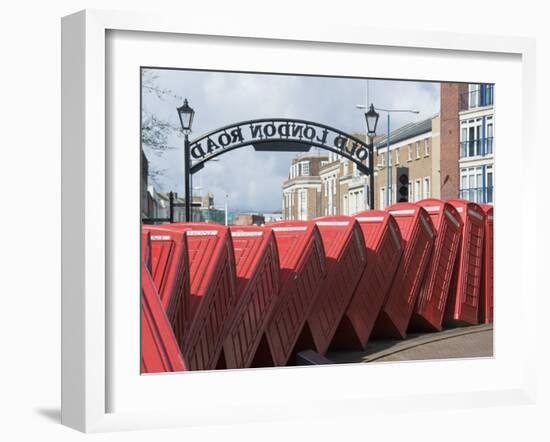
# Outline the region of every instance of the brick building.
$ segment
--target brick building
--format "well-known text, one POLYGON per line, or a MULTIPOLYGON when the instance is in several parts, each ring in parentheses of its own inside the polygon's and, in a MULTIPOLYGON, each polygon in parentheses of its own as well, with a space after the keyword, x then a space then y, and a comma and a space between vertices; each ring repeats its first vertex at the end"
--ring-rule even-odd
POLYGON ((467 104, 464 100, 464 96, 468 91, 468 85, 463 83, 440 83, 440 90, 441 137, 440 135, 441 149, 441 160, 440 164, 441 176, 441 198, 445 200, 450 199, 455 199, 459 197, 459 146, 460 140, 459 113, 467 108, 467 104))
POLYGON ((265 225, 265 220, 264 215, 252 213, 247 214, 238 214, 233 223, 235 225, 265 225))

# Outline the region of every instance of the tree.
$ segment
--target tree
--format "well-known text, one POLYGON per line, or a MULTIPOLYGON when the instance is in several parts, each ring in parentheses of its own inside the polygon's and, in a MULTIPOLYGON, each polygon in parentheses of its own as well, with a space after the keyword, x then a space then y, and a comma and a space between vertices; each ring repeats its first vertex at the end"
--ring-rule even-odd
MULTIPOLYGON (((143 69, 141 80, 142 87, 141 132, 141 139, 142 147, 146 152, 150 152, 159 157, 168 150, 174 149, 177 147, 170 145, 169 140, 172 135, 182 136, 178 126, 169 121, 165 121, 147 109, 145 104, 147 100, 142 98, 147 94, 154 94, 160 101, 173 100, 181 101, 182 98, 169 89, 162 88, 158 84, 158 74, 151 70, 143 69)), ((150 162, 150 167, 149 176, 154 183, 159 184, 159 180, 165 173, 167 169, 159 169, 154 163, 150 162)))

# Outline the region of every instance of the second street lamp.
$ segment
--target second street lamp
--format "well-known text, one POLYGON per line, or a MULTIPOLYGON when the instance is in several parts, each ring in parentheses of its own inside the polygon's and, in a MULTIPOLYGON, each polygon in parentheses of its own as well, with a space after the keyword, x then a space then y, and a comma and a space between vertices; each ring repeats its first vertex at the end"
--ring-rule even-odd
MULTIPOLYGON (((370 209, 374 210, 375 206, 374 205, 374 138, 376 134, 376 130, 379 118, 379 115, 376 111, 372 102, 368 111, 364 114, 366 122, 367 128, 367 139, 369 150, 369 191, 370 209)), ((365 109, 365 105, 357 105, 356 107, 359 109, 365 109)))
POLYGON ((367 133, 368 137, 372 140, 376 134, 376 130, 379 118, 379 114, 376 111, 373 104, 371 103, 370 107, 368 112, 365 113, 365 117, 367 125, 367 133))
POLYGON ((185 99, 183 105, 177 108, 178 115, 184 136, 184 169, 185 191, 185 218, 186 222, 191 221, 191 200, 192 196, 191 191, 190 166, 190 155, 189 134, 191 131, 195 111, 190 107, 187 99, 185 99))

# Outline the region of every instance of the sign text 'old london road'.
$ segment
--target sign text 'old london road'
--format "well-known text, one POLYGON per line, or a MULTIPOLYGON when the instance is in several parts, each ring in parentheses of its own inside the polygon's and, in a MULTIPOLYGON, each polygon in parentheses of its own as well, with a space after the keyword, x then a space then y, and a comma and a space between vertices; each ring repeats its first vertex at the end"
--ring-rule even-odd
POLYGON ((364 167, 364 162, 368 157, 368 146, 360 140, 339 130, 321 124, 300 120, 278 119, 256 120, 239 123, 219 129, 201 137, 190 144, 190 152, 192 159, 201 163, 230 150, 250 145, 256 146, 267 145, 274 145, 283 146, 282 151, 286 145, 289 151, 293 151, 293 146, 303 145, 306 149, 313 146, 323 148, 337 153, 364 167))

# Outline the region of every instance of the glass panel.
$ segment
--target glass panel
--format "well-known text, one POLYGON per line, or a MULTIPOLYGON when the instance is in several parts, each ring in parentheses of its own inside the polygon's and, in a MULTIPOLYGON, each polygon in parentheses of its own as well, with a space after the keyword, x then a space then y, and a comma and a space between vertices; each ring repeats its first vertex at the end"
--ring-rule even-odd
POLYGON ((475 127, 470 127, 469 130, 469 135, 468 139, 469 141, 469 145, 468 156, 474 156, 475 154, 475 145, 474 147, 475 139, 475 127))
POLYGON ((493 152, 493 124, 491 123, 487 125, 487 154, 492 154, 493 152))

